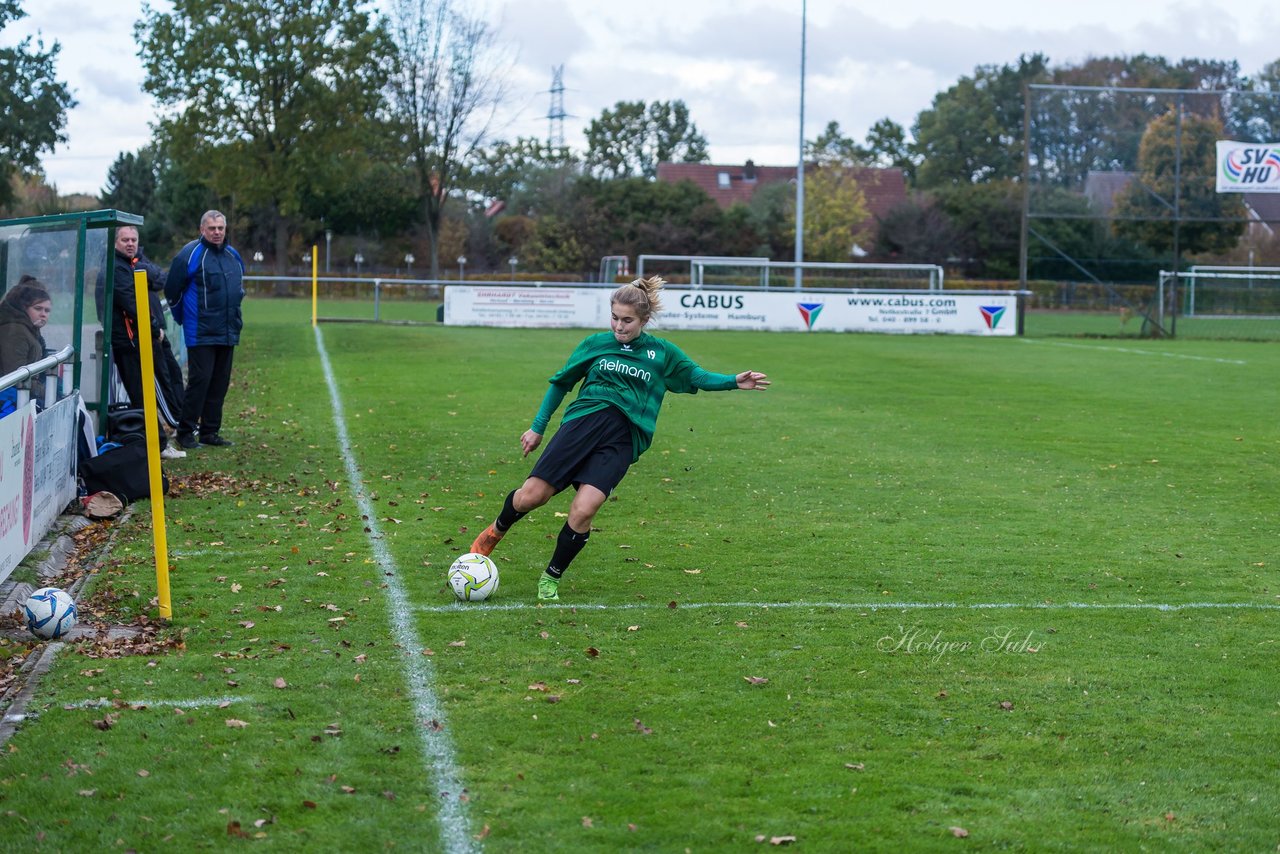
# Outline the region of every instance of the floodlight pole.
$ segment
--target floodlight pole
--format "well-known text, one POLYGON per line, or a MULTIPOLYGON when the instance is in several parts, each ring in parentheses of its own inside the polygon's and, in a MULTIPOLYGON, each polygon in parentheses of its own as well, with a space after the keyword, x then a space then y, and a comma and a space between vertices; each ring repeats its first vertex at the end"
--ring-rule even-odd
POLYGON ((1022 183, 1022 202, 1020 232, 1019 263, 1019 288, 1025 290, 1028 286, 1028 236, 1030 203, 1030 144, 1031 122, 1031 86, 1024 83, 1023 146, 1022 183))
POLYGON ((1167 334, 1171 337, 1176 337, 1177 316, 1178 316, 1181 263, 1180 227, 1181 221, 1182 140, 1184 103, 1184 97, 1180 92, 1176 101, 1174 195, 1173 212, 1174 216, 1173 229, 1173 274, 1170 301, 1170 324, 1167 334))
POLYGON ((803 241, 804 235, 805 166, 804 155, 805 140, 804 135, 805 75, 807 15, 807 0, 802 0, 801 56, 800 67, 799 130, 799 147, 796 190, 795 264, 794 277, 796 291, 802 288, 803 241))

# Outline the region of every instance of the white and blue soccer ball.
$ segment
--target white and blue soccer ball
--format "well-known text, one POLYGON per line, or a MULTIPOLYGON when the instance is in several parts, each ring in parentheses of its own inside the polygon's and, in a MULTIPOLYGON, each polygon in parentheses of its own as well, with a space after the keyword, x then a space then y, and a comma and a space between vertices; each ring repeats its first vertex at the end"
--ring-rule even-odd
POLYGON ((499 583, 499 574, 496 564, 487 556, 476 553, 466 553, 457 558, 448 571, 448 582, 456 597, 463 601, 480 601, 488 598, 497 590, 499 583))
POLYGON ((77 624, 77 607, 71 596, 60 588, 46 587, 34 591, 25 602, 24 609, 28 629, 38 637, 51 640, 61 638, 77 624))

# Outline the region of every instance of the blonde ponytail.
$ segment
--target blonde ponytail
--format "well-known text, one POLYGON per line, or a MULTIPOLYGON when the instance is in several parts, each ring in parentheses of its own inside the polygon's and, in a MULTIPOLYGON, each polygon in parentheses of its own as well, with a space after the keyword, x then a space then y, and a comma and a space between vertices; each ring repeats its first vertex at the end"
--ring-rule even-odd
POLYGON ((637 317, 646 322, 663 309, 659 293, 666 283, 660 276, 653 276, 648 278, 636 280, 615 290, 611 297, 611 303, 630 307, 634 309, 637 317))

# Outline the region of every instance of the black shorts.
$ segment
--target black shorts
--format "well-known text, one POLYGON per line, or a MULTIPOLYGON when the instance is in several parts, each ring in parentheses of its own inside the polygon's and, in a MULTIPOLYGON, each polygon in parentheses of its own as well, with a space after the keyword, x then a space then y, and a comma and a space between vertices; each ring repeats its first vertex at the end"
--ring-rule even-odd
POLYGON ((630 423, 620 410, 608 405, 604 409, 564 422, 551 439, 528 476, 545 480, 559 493, 572 483, 576 488, 586 483, 609 495, 625 475, 632 461, 633 449, 630 423))

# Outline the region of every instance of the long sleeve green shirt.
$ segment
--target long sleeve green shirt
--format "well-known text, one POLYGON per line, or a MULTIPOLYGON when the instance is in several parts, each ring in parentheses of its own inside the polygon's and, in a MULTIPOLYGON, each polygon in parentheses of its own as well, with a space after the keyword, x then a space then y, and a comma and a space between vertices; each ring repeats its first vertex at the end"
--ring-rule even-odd
POLYGON ((651 445, 660 407, 666 392, 695 394, 698 390, 716 391, 737 389, 736 375, 709 372, 700 367, 673 343, 646 333, 626 344, 619 343, 610 331, 586 337, 576 348, 562 369, 549 379, 550 385, 530 428, 542 435, 563 399, 576 384, 582 383, 578 395, 568 407, 562 420, 566 422, 612 405, 628 418, 632 429, 633 463, 651 445))

